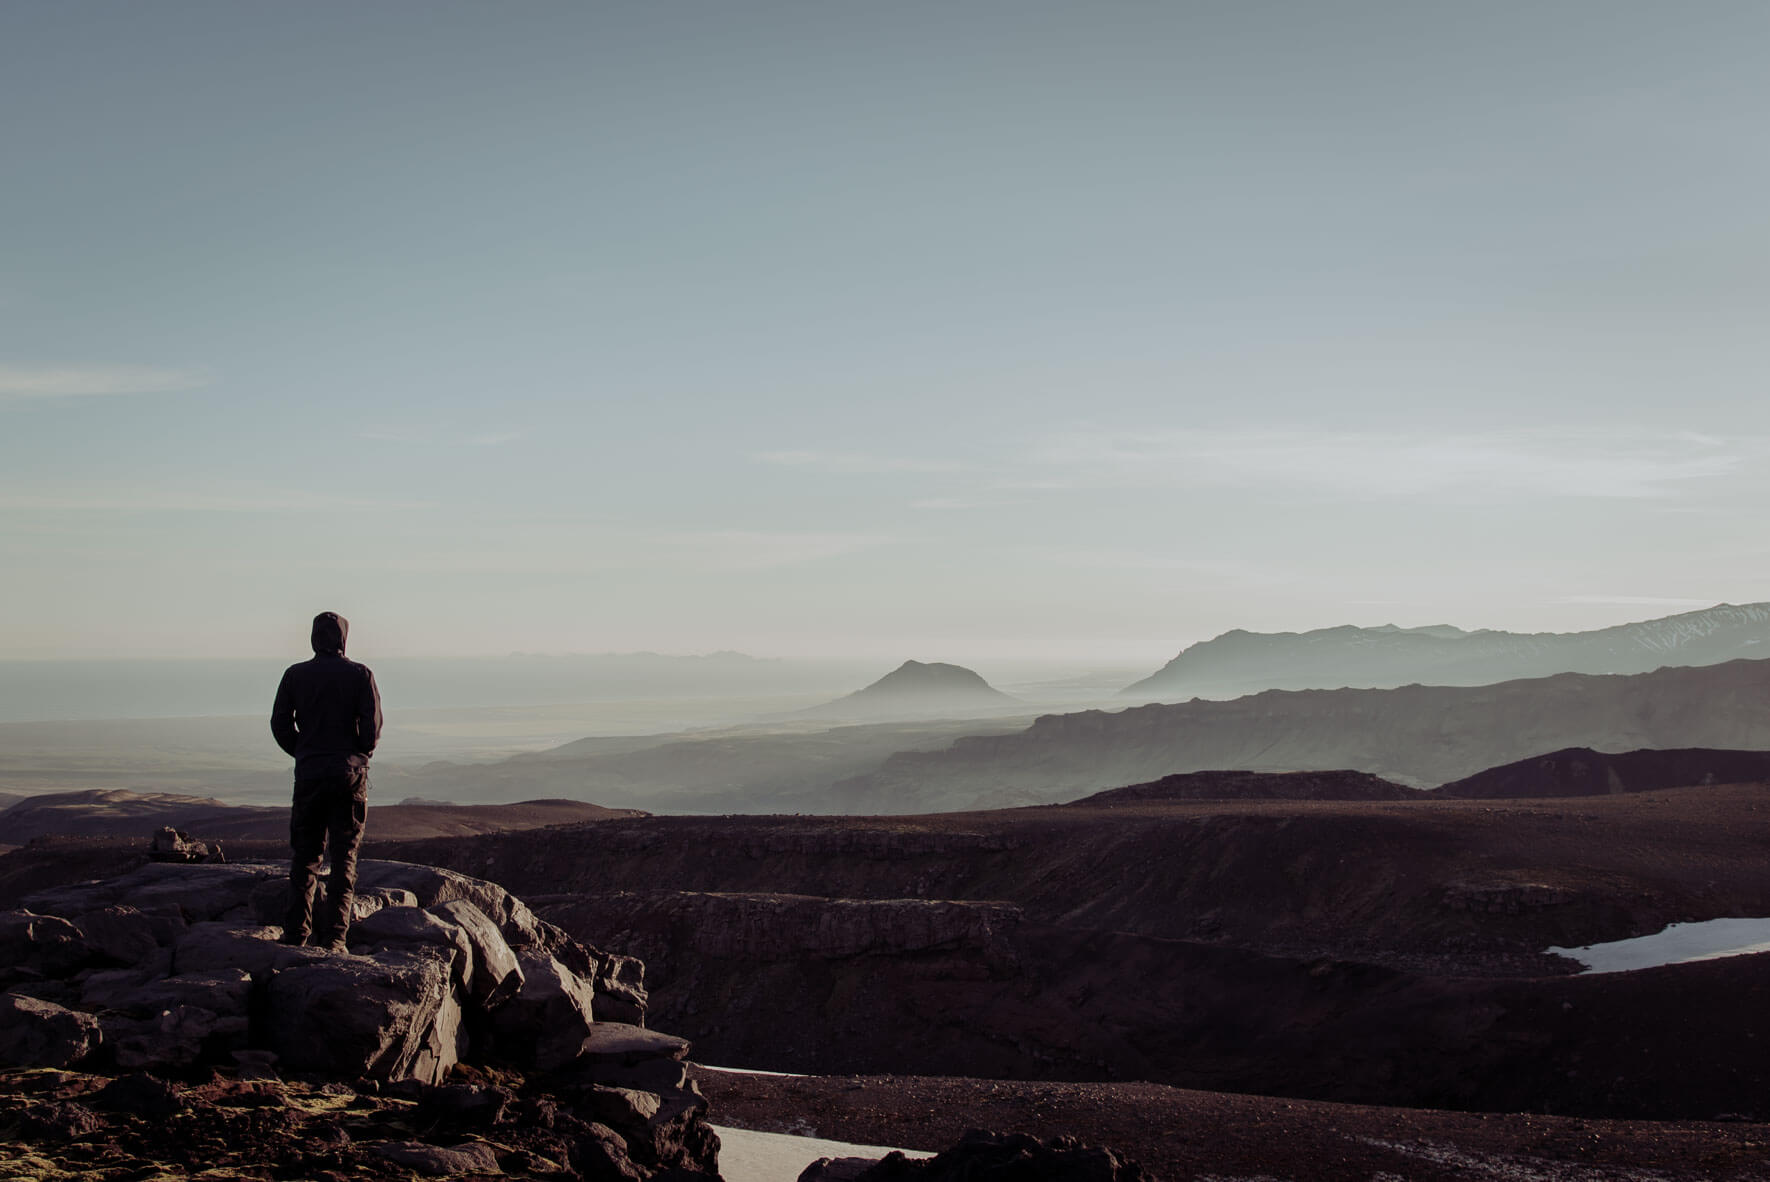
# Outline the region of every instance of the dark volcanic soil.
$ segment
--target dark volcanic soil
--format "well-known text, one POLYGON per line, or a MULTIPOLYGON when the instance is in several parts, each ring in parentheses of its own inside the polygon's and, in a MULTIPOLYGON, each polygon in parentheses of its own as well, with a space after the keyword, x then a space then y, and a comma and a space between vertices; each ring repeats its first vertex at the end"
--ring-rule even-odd
POLYGON ((1540 953, 1550 945, 1572 947, 1653 932, 1671 922, 1770 912, 1770 786, 1736 785, 1576 799, 1347 801, 1159 801, 1100 808, 1070 806, 897 817, 805 816, 650 817, 513 834, 387 845, 379 855, 448 866, 532 895, 654 889, 783 893, 854 899, 1002 900, 1021 906, 1030 922, 1226 945, 1273 954, 1354 959, 1440 975, 1533 975, 1556 970, 1540 953))
POLYGON ((1647 1182, 1770 1178, 1770 1127, 1746 1123, 1638 1122, 1517 1115, 1481 1115, 1323 1103, 1183 1090, 1151 1084, 1034 1083, 953 1078, 878 1076, 782 1078, 700 1069, 694 1075, 709 1098, 717 1124, 935 1151, 947 1148, 968 1128, 1076 1137, 1137 1161, 1165 1182, 1210 1178, 1246 1182, 1647 1182))
POLYGON ((1544 950, 1642 934, 1676 921, 1770 912, 1770 790, 1750 785, 1565 800, 1189 801, 904 817, 673 817, 397 847, 395 855, 506 882, 577 937, 645 959, 655 1016, 718 1063, 812 1073, 889 1072, 1058 1080, 1155 1080, 1182 1086, 1354 1102, 1627 1117, 1770 1113, 1770 977, 1754 957, 1609 977, 1581 977, 1544 950))

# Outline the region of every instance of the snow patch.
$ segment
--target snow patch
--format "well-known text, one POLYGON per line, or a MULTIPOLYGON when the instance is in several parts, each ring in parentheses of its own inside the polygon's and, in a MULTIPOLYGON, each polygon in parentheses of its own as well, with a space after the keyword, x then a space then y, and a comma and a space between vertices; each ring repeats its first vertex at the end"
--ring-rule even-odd
POLYGON ((724 1182, 794 1182, 808 1165, 820 1158, 860 1157, 877 1159, 895 1151, 913 1158, 928 1158, 935 1154, 923 1151, 864 1145, 810 1137, 733 1128, 713 1125, 720 1139, 719 1170, 724 1182))
POLYGON ((1585 973, 1611 973, 1770 951, 1770 918, 1734 917, 1705 921, 1673 924, 1655 934, 1577 948, 1550 947, 1547 952, 1566 956, 1586 965, 1585 973))

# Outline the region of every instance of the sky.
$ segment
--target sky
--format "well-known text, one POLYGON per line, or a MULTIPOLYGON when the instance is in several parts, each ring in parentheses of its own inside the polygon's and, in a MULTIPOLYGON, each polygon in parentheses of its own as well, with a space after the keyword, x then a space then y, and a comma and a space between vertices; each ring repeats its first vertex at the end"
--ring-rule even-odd
POLYGON ((349 616, 357 655, 636 651, 1149 664, 1228 628, 1293 630, 1347 623, 1576 630, 1770 596, 1770 332, 1770 70, 1770 6, 1751 2, 1237 3, 539 3, 16 0, 0 12, 0 507, 0 658, 299 656, 315 610, 349 616))

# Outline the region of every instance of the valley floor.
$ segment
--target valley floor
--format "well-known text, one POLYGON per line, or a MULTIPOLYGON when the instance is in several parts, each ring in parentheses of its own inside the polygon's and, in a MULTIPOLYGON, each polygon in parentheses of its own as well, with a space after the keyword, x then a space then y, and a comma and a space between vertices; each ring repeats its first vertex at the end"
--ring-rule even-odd
POLYGON ((1770 1126, 1741 1122, 1667 1122, 1596 1120, 1520 1114, 1480 1114, 1353 1105, 1187 1090, 1152 1084, 1057 1083, 904 1076, 769 1076, 699 1068, 694 1073, 721 1125, 929 1150, 949 1148, 968 1128, 1077 1138, 1136 1161, 1162 1182, 1474 1182, 1668 1182, 1770 1179, 1770 1126))

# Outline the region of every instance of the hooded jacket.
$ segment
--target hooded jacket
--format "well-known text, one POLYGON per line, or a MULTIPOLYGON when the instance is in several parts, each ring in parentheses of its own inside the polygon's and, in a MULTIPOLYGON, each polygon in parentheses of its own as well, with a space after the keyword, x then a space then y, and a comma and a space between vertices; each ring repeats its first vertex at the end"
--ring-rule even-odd
POLYGON ((344 657, 349 623, 335 612, 323 612, 314 618, 311 639, 314 658, 291 666, 284 672, 275 697, 270 725, 278 745, 296 760, 295 776, 298 780, 355 773, 366 769, 382 729, 382 712, 377 686, 369 668, 344 657))

